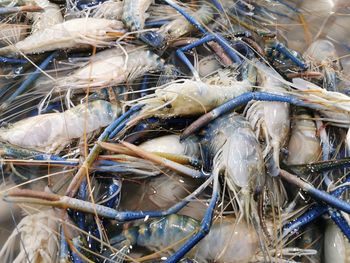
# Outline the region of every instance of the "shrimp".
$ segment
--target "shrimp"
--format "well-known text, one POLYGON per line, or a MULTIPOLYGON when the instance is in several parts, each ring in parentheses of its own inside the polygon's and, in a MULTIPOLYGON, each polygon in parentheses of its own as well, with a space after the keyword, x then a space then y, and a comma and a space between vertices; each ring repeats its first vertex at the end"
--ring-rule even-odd
POLYGON ((154 94, 142 99, 137 102, 146 104, 143 110, 144 115, 151 115, 168 118, 174 116, 194 116, 202 114, 222 104, 239 95, 252 90, 252 86, 249 80, 239 81, 231 81, 231 85, 224 86, 222 85, 213 85, 198 81, 190 80, 183 80, 183 82, 170 83, 164 87, 160 87, 156 89, 154 94))
POLYGON ((224 173, 228 187, 233 192, 238 204, 241 215, 245 215, 249 223, 251 215, 255 221, 257 214, 257 207, 254 207, 253 193, 258 193, 262 191, 265 183, 264 163, 260 146, 250 125, 244 117, 233 113, 214 120, 205 130, 205 136, 201 142, 204 148, 207 158, 213 159, 213 173, 224 173))
MULTIPOLYGON (((258 238, 256 232, 245 223, 243 222, 238 223, 231 219, 224 218, 214 223, 208 235, 192 250, 187 255, 193 257, 200 262, 213 262, 224 263, 249 262, 259 250, 258 238)), ((172 253, 188 238, 199 229, 199 222, 190 217, 177 215, 171 215, 159 219, 153 220, 125 230, 118 236, 110 238, 111 244, 119 246, 121 245, 132 246, 136 245, 147 248, 155 252, 159 255, 168 255, 163 252, 172 253)))
POLYGON ((161 35, 154 31, 144 30, 145 21, 149 14, 145 15, 147 10, 154 1, 152 0, 124 0, 123 13, 122 20, 128 29, 133 32, 137 33, 137 37, 144 42, 151 46, 155 48, 163 48, 165 43, 164 44, 164 39, 161 35))
POLYGON ((146 12, 147 10, 153 2, 153 0, 124 0, 123 12, 123 16, 122 19, 126 26, 132 31, 138 31, 143 29, 144 27, 145 22, 147 15, 146 17, 146 12))
MULTIPOLYGON (((126 198, 122 199, 121 208, 129 210, 137 210, 141 208, 145 211, 166 209, 174 205, 185 198, 190 193, 194 191, 199 185, 199 181, 187 177, 181 176, 175 173, 168 173, 148 178, 142 185, 137 184, 123 185, 123 191, 128 192, 128 190, 132 191, 134 197, 127 196, 126 198)), ((183 210, 188 211, 186 207, 179 212, 183 215, 183 210)), ((195 206, 200 206, 200 203, 195 202, 195 206)), ((203 210, 204 212, 206 207, 203 204, 203 210)))
POLYGON ((294 120, 292 121, 292 125, 291 136, 289 141, 288 150, 288 155, 287 164, 294 165, 303 164, 317 161, 321 153, 321 145, 320 140, 317 135, 317 130, 315 122, 311 119, 312 117, 303 109, 298 109, 296 114, 294 116, 294 120))
POLYGON ((20 244, 20 251, 19 253, 13 262, 31 262, 35 263, 44 262, 48 263, 51 262, 56 262, 56 259, 59 246, 59 242, 57 237, 58 229, 57 216, 54 210, 50 209, 51 210, 41 211, 35 214, 25 216, 17 226, 8 239, 0 251, 0 255, 2 262, 10 262, 11 252, 17 242, 20 244), (16 241, 16 237, 20 233, 21 242, 16 241))
POLYGON ((31 33, 44 30, 45 29, 52 26, 63 22, 63 17, 59 5, 53 3, 47 0, 13 0, 11 1, 3 0, 0 2, 0 6, 24 5, 31 6, 38 6, 44 11, 40 12, 27 12, 26 17, 33 21, 31 29, 31 33))
POLYGON ((208 235, 198 245, 197 250, 195 253, 195 259, 202 260, 205 262, 218 262, 227 263, 250 262, 259 251, 259 243, 257 234, 255 230, 244 222, 238 222, 232 218, 224 218, 221 220, 217 220, 213 225, 208 235))
POLYGON ((126 57, 124 53, 120 48, 115 48, 99 52, 86 65, 76 70, 70 75, 66 77, 58 79, 54 85, 56 90, 59 90, 63 88, 85 88, 89 86, 93 88, 98 87, 114 86, 124 82, 127 80, 132 80, 143 75, 147 72, 154 70, 158 70, 163 68, 164 64, 163 60, 161 59, 155 54, 145 49, 141 49, 131 50, 126 57))
POLYGON ((349 262, 350 258, 350 247, 349 243, 346 239, 341 231, 334 222, 329 220, 327 223, 327 225, 324 238, 324 262, 327 263, 335 262, 344 263, 349 262))
POLYGON ((14 55, 21 52, 28 54, 39 53, 59 49, 76 48, 89 45, 92 45, 101 47, 110 45, 109 41, 117 38, 114 36, 108 35, 108 32, 112 32, 121 31, 123 27, 122 23, 118 21, 104 19, 90 18, 78 18, 54 25, 43 30, 35 32, 23 40, 16 43, 16 44, 1 48, 0 49, 0 54, 10 55, 14 55))
MULTIPOLYGON (((262 139, 266 144, 263 153, 264 159, 267 159, 269 164, 269 171, 273 176, 277 176, 279 173, 279 162, 280 149, 287 141, 290 127, 289 106, 287 103, 259 101, 247 105, 246 112, 246 117, 251 124, 258 138, 262 139)), ((268 67, 257 61, 259 68, 265 70, 259 74, 261 78, 260 83, 262 91, 273 92, 278 94, 286 91, 286 89, 278 79, 279 78, 278 74, 268 67)))
POLYGON ((120 114, 121 110, 118 106, 112 104, 106 101, 94 101, 90 103, 87 108, 85 104, 80 105, 61 113, 49 113, 27 118, 12 124, 9 128, 0 128, 0 140, 22 147, 50 153, 55 152, 59 152, 68 143, 73 139, 82 137, 85 132, 90 133, 109 124, 120 114))

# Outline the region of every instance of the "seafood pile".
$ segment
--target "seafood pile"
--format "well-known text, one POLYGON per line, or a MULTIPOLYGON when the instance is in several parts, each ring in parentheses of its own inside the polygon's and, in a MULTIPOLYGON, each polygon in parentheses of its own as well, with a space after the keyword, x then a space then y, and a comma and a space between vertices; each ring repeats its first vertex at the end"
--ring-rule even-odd
POLYGON ((0 28, 0 154, 1 158, 0 201, 0 262, 217 262, 221 263, 254 262, 350 262, 350 204, 349 200, 350 132, 350 35, 347 26, 350 21, 350 3, 345 0, 241 0, 237 1, 219 0, 0 0, 1 23, 0 28))

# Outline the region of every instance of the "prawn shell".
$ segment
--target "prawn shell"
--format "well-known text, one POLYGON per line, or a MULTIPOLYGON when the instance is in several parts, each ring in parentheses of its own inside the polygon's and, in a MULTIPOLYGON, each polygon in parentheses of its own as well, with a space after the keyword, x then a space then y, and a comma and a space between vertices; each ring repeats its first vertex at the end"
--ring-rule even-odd
POLYGON ((83 137, 84 132, 88 133, 108 125, 116 118, 120 111, 119 107, 113 105, 105 101, 95 101, 90 103, 87 112, 86 109, 86 105, 80 105, 73 108, 62 113, 54 113, 44 114, 24 119, 15 123, 8 128, 0 129, 0 140, 25 148, 35 149, 41 151, 52 152, 68 143, 71 139, 83 137))
POLYGON ((103 87, 122 83, 128 80, 132 80, 144 74, 149 71, 155 70, 163 67, 163 60, 158 57, 157 55, 150 51, 143 49, 130 51, 127 58, 123 52, 118 48, 98 52, 95 57, 91 59, 90 63, 73 72, 70 76, 59 79, 56 84, 57 88, 70 87, 76 88, 93 87, 103 87))
POLYGON ((297 115, 296 117, 297 119, 293 121, 292 125, 292 129, 291 136, 289 141, 288 150, 289 154, 288 155, 287 164, 293 165, 302 164, 318 161, 317 160, 321 152, 321 146, 319 138, 317 136, 317 129, 315 123, 311 120, 309 115, 304 114, 302 115, 297 115))
POLYGON ((224 86, 208 85, 202 82, 198 82, 190 80, 186 80, 182 83, 173 83, 163 89, 157 89, 155 92, 156 98, 159 104, 170 102, 171 108, 162 109, 161 112, 156 114, 158 116, 190 116, 203 114, 243 93, 251 90, 252 88, 248 81, 236 82, 229 86, 224 86))
POLYGON ((123 29, 123 24, 119 21, 115 21, 106 19, 88 18, 80 18, 74 19, 43 29, 45 30, 35 32, 23 40, 12 46, 5 47, 0 49, 0 54, 13 55, 21 52, 28 54, 39 53, 59 49, 76 48, 89 45, 107 46, 111 43, 105 42, 116 38, 107 35, 107 32, 111 32, 123 29))
POLYGON ((198 143, 194 139, 190 139, 180 142, 180 135, 165 135, 167 136, 162 136, 145 142, 139 145, 139 147, 146 151, 153 152, 157 152, 168 153, 178 155, 185 155, 193 157, 199 157, 200 152, 198 143))

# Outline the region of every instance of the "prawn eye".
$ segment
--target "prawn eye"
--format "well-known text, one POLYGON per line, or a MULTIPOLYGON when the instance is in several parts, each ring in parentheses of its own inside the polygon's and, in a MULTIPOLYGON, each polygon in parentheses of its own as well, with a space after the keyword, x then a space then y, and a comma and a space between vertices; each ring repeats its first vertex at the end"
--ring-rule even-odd
POLYGON ((172 105, 171 104, 167 104, 166 107, 167 108, 171 109, 172 107, 172 105))

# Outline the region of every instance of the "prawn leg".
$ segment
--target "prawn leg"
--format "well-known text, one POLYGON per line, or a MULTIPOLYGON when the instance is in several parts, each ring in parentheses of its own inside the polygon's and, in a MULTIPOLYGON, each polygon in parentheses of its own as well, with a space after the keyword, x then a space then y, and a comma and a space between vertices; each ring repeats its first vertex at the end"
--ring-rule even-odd
POLYGON ((329 209, 329 215, 330 213, 331 218, 336 224, 343 233, 347 238, 349 241, 350 243, 350 227, 348 223, 344 217, 343 217, 339 211, 334 211, 333 209, 329 209))
POLYGON ((68 243, 65 236, 63 228, 63 226, 61 226, 60 237, 60 247, 59 256, 60 262, 69 262, 69 254, 68 243))

